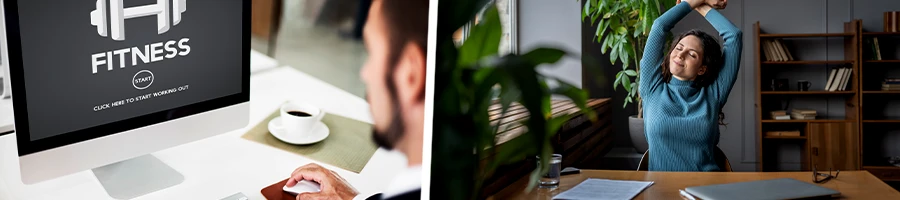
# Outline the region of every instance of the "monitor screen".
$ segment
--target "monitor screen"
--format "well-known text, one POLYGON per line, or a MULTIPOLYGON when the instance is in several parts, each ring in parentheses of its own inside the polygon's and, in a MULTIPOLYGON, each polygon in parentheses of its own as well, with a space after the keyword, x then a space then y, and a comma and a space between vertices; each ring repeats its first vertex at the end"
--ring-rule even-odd
POLYGON ((249 58, 245 1, 241 0, 27 0, 11 1, 6 0, 6 16, 12 77, 22 77, 13 79, 13 92, 20 146, 20 155, 74 143, 242 102, 248 101, 248 81, 244 76, 248 69, 249 58))

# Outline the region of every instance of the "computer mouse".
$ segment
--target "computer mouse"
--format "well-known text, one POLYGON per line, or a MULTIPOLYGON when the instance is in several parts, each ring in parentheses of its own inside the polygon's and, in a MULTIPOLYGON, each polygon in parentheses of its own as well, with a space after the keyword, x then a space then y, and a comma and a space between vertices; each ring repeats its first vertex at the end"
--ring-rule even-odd
POLYGON ((283 191, 287 192, 291 194, 296 195, 303 193, 312 192, 312 193, 319 192, 320 192, 320 186, 318 183, 311 181, 306 180, 302 180, 292 187, 283 186, 283 191))

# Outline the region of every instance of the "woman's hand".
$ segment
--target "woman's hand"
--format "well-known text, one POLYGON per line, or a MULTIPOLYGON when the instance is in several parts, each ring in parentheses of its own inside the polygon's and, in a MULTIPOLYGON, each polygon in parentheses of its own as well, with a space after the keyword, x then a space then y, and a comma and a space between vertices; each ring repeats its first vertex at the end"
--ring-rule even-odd
MULTIPOLYGON (((688 3, 692 9, 696 9, 707 3, 706 1, 714 1, 712 0, 676 0, 676 5, 681 3, 684 2, 688 3)), ((725 0, 721 0, 723 1, 725 0)))
POLYGON ((711 7, 715 9, 724 9, 727 5, 727 0, 705 0, 705 3, 711 7))
POLYGON ((727 0, 676 0, 676 5, 684 1, 690 4, 692 9, 697 9, 703 7, 704 4, 708 5, 714 9, 724 9, 727 5, 727 0))

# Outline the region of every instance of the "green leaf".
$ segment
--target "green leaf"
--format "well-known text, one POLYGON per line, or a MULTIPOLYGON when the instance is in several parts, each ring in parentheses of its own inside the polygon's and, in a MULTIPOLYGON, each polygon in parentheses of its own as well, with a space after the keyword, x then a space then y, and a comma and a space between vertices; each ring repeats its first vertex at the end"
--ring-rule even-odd
POLYGON ((601 45, 601 53, 605 55, 610 46, 609 44, 611 44, 610 40, 613 39, 609 36, 611 36, 611 34, 609 35, 605 35, 607 36, 603 39, 603 43, 601 45))
POLYGON ((663 4, 664 8, 669 9, 673 7, 674 7, 676 2, 672 1, 663 1, 663 4))
POLYGON ((618 43, 614 43, 612 49, 611 48, 610 60, 611 64, 615 64, 618 58, 618 54, 620 53, 621 46, 622 45, 618 43))
POLYGON ((616 90, 618 86, 622 81, 624 73, 625 72, 621 71, 619 72, 618 72, 616 76, 616 80, 614 82, 614 91, 616 90))
POLYGON ((614 8, 609 12, 611 13, 620 14, 619 11, 627 6, 624 4, 616 4, 614 8))
POLYGON ((620 21, 621 20, 617 17, 613 17, 608 19, 610 24, 609 24, 608 28, 611 30, 616 31, 621 26, 620 21))
POLYGON ((630 92, 629 96, 635 96, 638 90, 637 91, 638 86, 638 82, 636 80, 634 83, 633 81, 631 88, 633 89, 630 92))
POLYGON ((602 38, 603 37, 605 32, 608 25, 608 21, 605 19, 601 19, 601 20, 596 31, 596 35, 600 38, 602 38))
POLYGON ((627 28, 624 26, 619 26, 616 31, 617 31, 618 34, 626 34, 627 32, 627 28))
POLYGON ((622 52, 618 55, 620 55, 620 59, 623 63, 623 67, 627 68, 630 64, 633 57, 635 56, 633 50, 633 45, 628 42, 627 43, 628 39, 623 39, 624 43, 623 44, 622 52))
POLYGON ((637 23, 639 23, 637 27, 634 28, 632 37, 635 38, 639 37, 642 33, 643 22, 642 20, 637 23))
POLYGON ((484 19, 477 25, 473 26, 469 36, 460 48, 458 61, 458 65, 463 66, 468 66, 478 61, 487 56, 496 54, 499 49, 499 45, 502 34, 502 27, 500 23, 499 15, 496 6, 489 6, 484 19))
POLYGON ((591 0, 585 0, 584 9, 582 17, 582 20, 585 16, 589 16, 590 15, 591 5, 591 0))
POLYGON ((622 67, 624 71, 625 70, 629 68, 631 63, 628 61, 630 61, 628 58, 631 53, 625 49, 631 45, 627 44, 621 44, 618 55, 619 56, 618 60, 622 63, 622 67))
MULTIPOLYGON (((639 10, 637 10, 639 8, 633 8, 634 10, 629 13, 629 19, 633 19, 639 16, 639 10)), ((629 26, 633 26, 636 22, 631 22, 637 20, 629 20, 629 26)))
POLYGON ((626 90, 626 91, 630 92, 632 90, 631 85, 632 87, 630 78, 623 78, 623 85, 626 90))
POLYGON ((561 50, 548 48, 537 48, 521 56, 531 64, 536 66, 537 65, 547 63, 555 63, 565 55, 565 52, 561 50))
POLYGON ((629 70, 622 71, 629 76, 632 76, 633 77, 637 75, 636 71, 634 70, 629 69, 629 70))

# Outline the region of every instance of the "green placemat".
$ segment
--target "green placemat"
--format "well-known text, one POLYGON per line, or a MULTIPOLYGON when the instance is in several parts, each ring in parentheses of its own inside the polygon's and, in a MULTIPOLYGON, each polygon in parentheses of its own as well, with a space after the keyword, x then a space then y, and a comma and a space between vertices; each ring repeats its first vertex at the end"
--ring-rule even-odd
POLYGON ((284 142, 276 138, 269 133, 268 126, 269 121, 279 116, 279 112, 276 111, 249 131, 242 136, 242 138, 260 143, 283 150, 301 155, 311 159, 345 169, 359 174, 371 158, 377 148, 371 137, 372 131, 372 125, 367 123, 348 118, 341 116, 326 113, 322 121, 330 130, 329 136, 321 142, 309 145, 295 145, 284 142))

